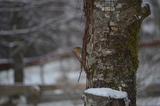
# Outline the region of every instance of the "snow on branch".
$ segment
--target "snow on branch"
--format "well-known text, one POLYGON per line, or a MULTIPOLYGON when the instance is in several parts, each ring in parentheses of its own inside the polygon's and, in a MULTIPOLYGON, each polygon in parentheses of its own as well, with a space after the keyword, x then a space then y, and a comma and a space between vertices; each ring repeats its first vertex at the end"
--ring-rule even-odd
POLYGON ((31 3, 32 2, 38 4, 46 3, 55 1, 58 2, 64 2, 66 0, 59 0, 61 1, 53 0, 1 0, 0 2, 16 2, 27 3, 31 3))
MULTIPOLYGON (((19 12, 25 10, 33 10, 34 8, 38 8, 38 6, 42 6, 48 3, 52 4, 50 3, 54 4, 55 3, 62 3, 66 2, 61 0, 61 1, 52 0, 48 0, 42 1, 43 0, 39 1, 35 1, 21 0, 3 0, 5 1, 0 1, 0 3, 3 2, 8 2, 15 3, 15 7, 13 3, 11 7, 2 7, 0 8, 0 12, 19 12), (19 3, 23 3, 23 5, 19 7, 16 6, 17 1, 19 3)), ((56 9, 54 10, 58 10, 59 8, 59 10, 63 8, 61 7, 55 7, 56 9)))
POLYGON ((81 99, 84 99, 84 102, 86 106, 129 106, 130 100, 128 98, 127 92, 122 91, 114 90, 110 88, 91 88, 84 91, 84 93, 85 97, 81 99))
POLYGON ((44 22, 36 26, 24 29, 20 29, 10 30, 2 30, 0 31, 0 35, 10 35, 25 34, 30 33, 38 30, 54 22, 54 25, 56 23, 63 22, 72 18, 73 18, 73 14, 72 14, 68 15, 67 19, 66 16, 66 15, 57 16, 57 17, 49 19, 45 21, 42 21, 44 22))
POLYGON ((122 99, 127 98, 127 92, 122 91, 114 90, 110 88, 92 88, 85 90, 84 93, 95 95, 109 98, 118 99, 122 99))

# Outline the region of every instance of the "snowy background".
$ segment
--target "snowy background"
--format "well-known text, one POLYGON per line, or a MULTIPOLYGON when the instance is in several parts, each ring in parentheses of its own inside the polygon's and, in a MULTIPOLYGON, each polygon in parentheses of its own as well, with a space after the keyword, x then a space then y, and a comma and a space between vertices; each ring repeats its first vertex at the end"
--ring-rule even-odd
MULTIPOLYGON (((54 58, 49 61, 41 61, 42 64, 28 65, 24 68, 24 85, 34 86, 33 87, 41 85, 50 85, 48 86, 57 85, 61 85, 65 86, 65 89, 60 89, 52 90, 52 89, 45 91, 41 92, 42 97, 40 99, 44 101, 33 103, 28 103, 29 94, 23 94, 18 98, 12 100, 13 103, 17 104, 17 106, 32 106, 36 105, 41 106, 63 106, 65 103, 65 106, 83 106, 83 101, 81 100, 81 96, 85 87, 85 73, 83 72, 80 80, 78 83, 78 79, 80 70, 80 66, 79 62, 75 57, 72 52, 73 48, 82 44, 82 40, 84 28, 84 21, 82 9, 82 0, 69 0, 66 2, 65 0, 61 0, 62 4, 58 7, 59 6, 54 6, 42 8, 43 11, 38 12, 38 17, 34 16, 35 20, 32 19, 33 23, 38 23, 42 21, 48 25, 49 27, 42 28, 41 33, 42 35, 44 30, 48 35, 45 39, 49 42, 44 42, 43 37, 38 37, 33 40, 33 46, 28 54, 25 56, 31 58, 30 54, 36 55, 30 51, 34 50, 37 54, 38 51, 38 58, 42 57, 46 55, 44 51, 50 52, 49 49, 54 49, 53 54, 64 54, 60 56, 55 55, 54 58), (44 45, 53 45, 53 47, 47 48, 40 48, 44 45), (57 16, 60 19, 50 19, 52 17, 57 15, 57 12, 60 17, 57 16), (83 85, 77 89, 72 87, 80 85, 83 85), (38 18, 43 16, 44 12, 46 17, 38 18), (55 40, 50 41, 51 38, 55 40), (69 55, 65 54, 69 53, 69 55), (51 15, 49 14, 54 13, 51 15), (59 8, 60 12, 58 10, 59 8)), ((159 15, 160 7, 160 0, 143 0, 150 4, 152 13, 148 18, 144 20, 140 33, 140 44, 151 43, 151 46, 141 46, 139 51, 139 55, 140 63, 139 68, 137 72, 137 106, 160 106, 160 44, 154 44, 154 42, 160 40, 160 13, 159 15)), ((14 85, 14 80, 13 75, 14 73, 13 68, 8 69, 4 69, 0 71, 0 85, 14 85)), ((2 37, 0 37, 1 42, 0 43, 1 54, 0 57, 0 63, 6 62, 6 59, 3 58, 3 55, 7 57, 3 51, 3 44, 6 44, 7 47, 12 47, 13 42, 8 42, 2 37)), ((4 103, 10 99, 6 96, 0 96, 0 105, 4 103)), ((35 0, 34 5, 38 5, 43 3, 43 1, 38 2, 35 0)), ((25 37, 25 42, 29 41, 30 38, 25 37)), ((21 0, 27 2, 32 2, 29 0, 21 0)), ((1 8, 0 12, 5 10, 5 8, 1 8)), ((31 34, 28 36, 36 36, 35 32, 33 35, 31 34)), ((0 35, 5 32, 0 31, 0 35)), ((48 1, 57 1, 55 0, 45 0, 48 1)), ((14 10, 18 11, 18 7, 14 10)), ((16 3, 20 0, 15 0, 16 3)), ((30 19, 29 16, 25 18, 30 19)), ((0 95, 1 93, 4 91, 0 91, 0 95)), ((35 14, 31 12, 30 14, 35 14)), ((28 26, 33 26, 29 24, 28 26)), ((34 97, 35 95, 31 95, 34 97)), ((22 44, 25 45, 26 43, 22 44)), ((8 0, 6 1, 12 1, 8 0)))

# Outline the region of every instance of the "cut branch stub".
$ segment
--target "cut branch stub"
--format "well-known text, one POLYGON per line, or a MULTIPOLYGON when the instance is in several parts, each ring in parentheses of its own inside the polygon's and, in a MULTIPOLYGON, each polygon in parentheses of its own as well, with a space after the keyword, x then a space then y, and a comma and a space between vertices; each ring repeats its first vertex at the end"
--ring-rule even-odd
POLYGON ((129 100, 127 98, 127 93, 122 91, 113 90, 109 88, 91 88, 85 91, 84 92, 84 96, 85 94, 84 98, 85 106, 127 106, 125 105, 129 104, 129 100))
POLYGON ((124 99, 114 99, 100 96, 89 94, 85 94, 85 106, 125 106, 125 102, 124 99))

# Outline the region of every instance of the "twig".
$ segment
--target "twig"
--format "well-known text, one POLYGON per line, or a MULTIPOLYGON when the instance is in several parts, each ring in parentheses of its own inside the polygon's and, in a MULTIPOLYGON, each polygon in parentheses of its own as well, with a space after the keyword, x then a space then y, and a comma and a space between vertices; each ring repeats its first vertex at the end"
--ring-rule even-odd
POLYGON ((75 52, 74 50, 73 52, 74 54, 81 64, 81 60, 79 56, 78 58, 78 56, 75 52))
MULTIPOLYGON (((74 54, 81 64, 82 64, 82 62, 79 56, 73 51, 74 54)), ((81 75, 82 71, 82 67, 81 66, 80 76, 79 74, 78 82, 79 82, 81 75)), ((83 67, 84 67, 84 66, 83 65, 83 67)))

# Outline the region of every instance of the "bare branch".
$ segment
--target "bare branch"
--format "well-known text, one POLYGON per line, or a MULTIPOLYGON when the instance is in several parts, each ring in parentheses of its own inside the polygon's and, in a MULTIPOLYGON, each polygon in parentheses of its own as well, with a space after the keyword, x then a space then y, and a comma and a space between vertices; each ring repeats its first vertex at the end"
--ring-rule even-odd
POLYGON ((49 19, 45 21, 42 21, 44 22, 36 26, 25 29, 21 29, 9 30, 4 30, 0 31, 0 35, 14 35, 21 34, 25 34, 29 33, 34 32, 41 29, 42 28, 53 23, 54 21, 54 25, 56 22, 56 24, 70 19, 74 17, 73 16, 72 14, 68 15, 67 19, 66 20, 66 15, 61 15, 54 18, 49 19))

